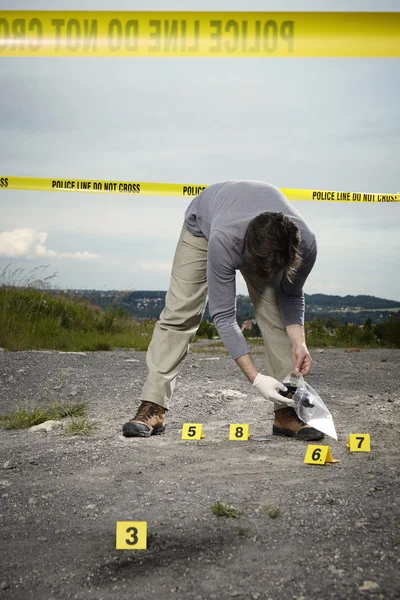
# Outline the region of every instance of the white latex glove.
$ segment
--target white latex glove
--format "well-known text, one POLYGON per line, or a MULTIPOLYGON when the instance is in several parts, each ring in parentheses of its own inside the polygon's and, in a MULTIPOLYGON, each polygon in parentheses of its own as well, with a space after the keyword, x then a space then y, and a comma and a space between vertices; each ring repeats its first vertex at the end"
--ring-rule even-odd
POLYGON ((264 375, 259 373, 251 386, 255 387, 264 398, 273 402, 273 401, 284 403, 292 407, 294 404, 293 400, 278 394, 277 390, 287 391, 287 388, 280 382, 272 377, 264 375))

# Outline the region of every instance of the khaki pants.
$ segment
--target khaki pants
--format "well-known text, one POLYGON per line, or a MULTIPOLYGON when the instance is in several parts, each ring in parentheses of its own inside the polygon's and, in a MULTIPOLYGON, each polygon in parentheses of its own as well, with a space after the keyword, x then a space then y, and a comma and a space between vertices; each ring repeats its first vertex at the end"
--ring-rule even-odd
MULTIPOLYGON (((183 226, 174 257, 170 285, 166 298, 165 306, 156 325, 146 357, 149 373, 142 392, 142 401, 150 401, 167 409, 174 390, 176 379, 187 355, 191 343, 201 322, 207 300, 207 238, 194 236, 183 226)), ((293 368, 290 342, 282 323, 275 287, 268 286, 252 274, 242 270, 254 308, 256 321, 261 331, 264 342, 267 374, 281 381, 293 368)), ((275 403, 275 411, 286 404, 275 403)))

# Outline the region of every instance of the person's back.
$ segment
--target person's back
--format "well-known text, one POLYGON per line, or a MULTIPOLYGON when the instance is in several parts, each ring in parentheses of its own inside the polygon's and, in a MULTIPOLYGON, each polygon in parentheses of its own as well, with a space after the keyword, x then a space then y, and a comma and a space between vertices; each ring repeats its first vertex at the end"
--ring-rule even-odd
POLYGON ((316 249, 315 236, 299 213, 295 210, 281 191, 268 183, 257 181, 227 181, 211 185, 190 203, 185 213, 185 225, 194 236, 204 236, 208 241, 207 272, 210 314, 225 346, 233 358, 248 351, 248 346, 236 323, 236 299, 235 272, 246 267, 245 252, 245 238, 250 223, 259 215, 265 213, 281 213, 294 222, 300 232, 301 242, 302 266, 294 280, 290 282, 280 275, 278 285, 280 300, 280 307, 285 325, 293 322, 304 323, 304 307, 303 284, 315 261, 316 249))
MULTIPOLYGON (((265 212, 281 212, 289 217, 299 228, 302 239, 303 250, 307 255, 307 248, 316 241, 313 233, 303 218, 279 189, 265 182, 257 181, 238 180, 222 182, 214 184, 205 189, 201 194, 192 200, 185 213, 185 225, 194 236, 204 236, 208 241, 213 234, 223 233, 236 250, 236 263, 243 251, 243 243, 249 223, 259 214, 265 212)), ((240 268, 241 264, 235 264, 236 268, 240 268)))

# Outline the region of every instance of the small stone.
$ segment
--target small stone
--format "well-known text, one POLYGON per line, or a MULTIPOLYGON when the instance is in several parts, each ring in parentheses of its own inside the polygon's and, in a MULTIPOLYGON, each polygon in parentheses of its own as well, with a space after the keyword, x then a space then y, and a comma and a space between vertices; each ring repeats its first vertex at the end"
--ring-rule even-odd
POLYGON ((9 469, 13 469, 17 467, 17 463, 14 458, 12 458, 8 460, 3 464, 3 468, 7 470, 9 469))
POLYGON ((37 541, 41 542, 45 542, 49 540, 48 539, 47 537, 39 537, 38 536, 37 541))
MULTIPOLYGON (((9 586, 9 584, 8 583, 3 581, 0 585, 0 589, 3 590, 7 589, 9 586)), ((0 349, 0 351, 2 351, 5 349, 0 349)))
POLYGON ((378 589, 380 586, 375 582, 367 580, 365 580, 362 585, 359 588, 360 591, 366 591, 378 589))
POLYGON ((199 368, 197 364, 192 364, 191 363, 190 368, 196 368, 194 369, 199 368))
POLYGON ((368 394, 368 397, 373 398, 373 395, 372 394, 368 394))
POLYGON ((32 498, 29 498, 28 502, 30 505, 34 505, 37 504, 37 499, 35 497, 30 497, 32 498))
POLYGON ((236 390, 233 390, 229 389, 227 390, 220 390, 220 392, 224 397, 229 398, 243 398, 247 397, 247 394, 244 394, 236 390))
POLYGON ((6 487, 11 486, 11 482, 7 480, 0 480, 0 486, 6 487))
POLYGON ((1 347, 0 348, 0 352, 5 352, 5 349, 1 347))
POLYGON ((58 391, 63 389, 63 385, 61 384, 62 385, 58 385, 53 388, 55 391, 58 391))
POLYGON ((125 362, 132 363, 140 363, 140 360, 136 359, 125 359, 125 362))
POLYGON ((387 401, 390 402, 394 402, 394 399, 393 399, 389 397, 387 401))
POLYGON ((24 368, 19 369, 17 372, 20 373, 25 373, 26 371, 26 369, 24 368))
POLYGON ((323 349, 317 349, 317 351, 316 349, 317 353, 321 354, 325 352, 324 351, 323 349))
POLYGON ((13 376, 9 376, 6 381, 8 382, 6 383, 13 383, 15 382, 15 378, 13 376))
POLYGON ((28 429, 32 432, 48 432, 58 428, 62 427, 62 423, 59 421, 53 420, 49 420, 42 423, 31 427, 28 429))

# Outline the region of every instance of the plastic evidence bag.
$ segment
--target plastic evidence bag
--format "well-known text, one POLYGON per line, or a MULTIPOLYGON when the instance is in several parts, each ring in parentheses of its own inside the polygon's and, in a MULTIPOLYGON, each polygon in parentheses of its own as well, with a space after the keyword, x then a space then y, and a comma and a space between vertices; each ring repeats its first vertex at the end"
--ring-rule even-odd
POLYGON ((337 440, 337 436, 333 420, 330 412, 318 394, 304 379, 302 375, 292 372, 284 378, 283 384, 288 388, 288 392, 279 392, 284 396, 290 398, 294 401, 293 407, 297 415, 302 421, 329 436, 337 440))

